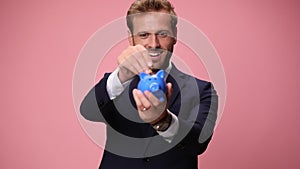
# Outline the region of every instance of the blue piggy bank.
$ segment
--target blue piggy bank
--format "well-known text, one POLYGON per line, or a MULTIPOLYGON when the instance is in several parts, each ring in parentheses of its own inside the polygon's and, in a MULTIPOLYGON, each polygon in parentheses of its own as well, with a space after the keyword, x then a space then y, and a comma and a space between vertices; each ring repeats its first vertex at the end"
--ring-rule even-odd
POLYGON ((165 74, 164 70, 159 70, 156 74, 152 75, 147 74, 143 72, 141 72, 139 76, 140 78, 137 88, 143 92, 144 92, 147 90, 153 93, 160 101, 164 101, 165 99, 166 85, 164 80, 165 74))

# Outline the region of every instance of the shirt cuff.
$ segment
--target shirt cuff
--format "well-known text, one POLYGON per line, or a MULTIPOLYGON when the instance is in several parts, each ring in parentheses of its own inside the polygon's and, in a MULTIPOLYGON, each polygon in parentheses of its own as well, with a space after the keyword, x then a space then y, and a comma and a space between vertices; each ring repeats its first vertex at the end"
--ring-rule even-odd
POLYGON ((167 109, 168 113, 170 113, 172 117, 172 119, 171 123, 169 127, 166 131, 157 131, 159 135, 163 137, 167 142, 171 143, 174 137, 177 133, 179 128, 179 122, 177 116, 172 113, 167 109))
POLYGON ((108 78, 106 87, 109 97, 111 100, 114 99, 122 93, 127 85, 129 85, 130 81, 131 80, 124 82, 126 83, 121 84, 121 80, 120 82, 118 75, 119 69, 118 67, 115 71, 110 74, 108 78))

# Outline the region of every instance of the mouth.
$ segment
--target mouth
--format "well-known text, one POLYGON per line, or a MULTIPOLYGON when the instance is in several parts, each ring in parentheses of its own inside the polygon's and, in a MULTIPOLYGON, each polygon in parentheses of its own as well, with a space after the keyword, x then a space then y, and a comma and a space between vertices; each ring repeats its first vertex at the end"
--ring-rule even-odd
POLYGON ((163 52, 164 51, 149 51, 148 53, 150 57, 156 57, 160 56, 163 52))

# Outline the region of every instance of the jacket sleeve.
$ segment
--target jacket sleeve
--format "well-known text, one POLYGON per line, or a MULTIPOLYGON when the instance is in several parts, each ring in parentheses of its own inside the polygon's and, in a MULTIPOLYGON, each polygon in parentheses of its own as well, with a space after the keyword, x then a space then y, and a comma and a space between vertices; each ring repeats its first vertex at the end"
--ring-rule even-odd
POLYGON ((181 151, 190 155, 198 155, 203 153, 206 149, 212 137, 217 117, 218 103, 218 97, 211 83, 202 81, 197 81, 199 94, 200 95, 191 94, 191 92, 187 92, 183 89, 181 92, 182 97, 181 102, 181 112, 178 116, 179 122, 179 127, 178 134, 174 137, 175 142, 180 142, 175 146, 181 150, 181 151), (192 96, 182 93, 184 92, 188 93, 192 96), (199 97, 198 99, 194 97, 199 97))
POLYGON ((109 73, 106 73, 102 79, 90 90, 83 100, 80 106, 80 112, 82 116, 86 119, 92 121, 101 122, 105 121, 103 119, 103 114, 101 113, 109 112, 109 110, 107 111, 100 111, 100 109, 103 109, 107 107, 113 108, 113 106, 108 106, 108 105, 113 104, 113 101, 109 99, 109 96, 106 89, 106 83, 109 76, 109 73))

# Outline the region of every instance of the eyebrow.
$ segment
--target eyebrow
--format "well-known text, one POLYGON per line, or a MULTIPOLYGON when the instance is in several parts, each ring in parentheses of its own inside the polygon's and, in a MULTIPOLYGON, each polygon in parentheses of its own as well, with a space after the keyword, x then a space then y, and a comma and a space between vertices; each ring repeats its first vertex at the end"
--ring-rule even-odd
MULTIPOLYGON (((173 33, 168 30, 157 30, 159 31, 155 32, 155 34, 162 32, 164 32, 173 33)), ((134 34, 138 35, 136 34, 147 33, 151 33, 153 32, 145 31, 141 31, 134 34)))

